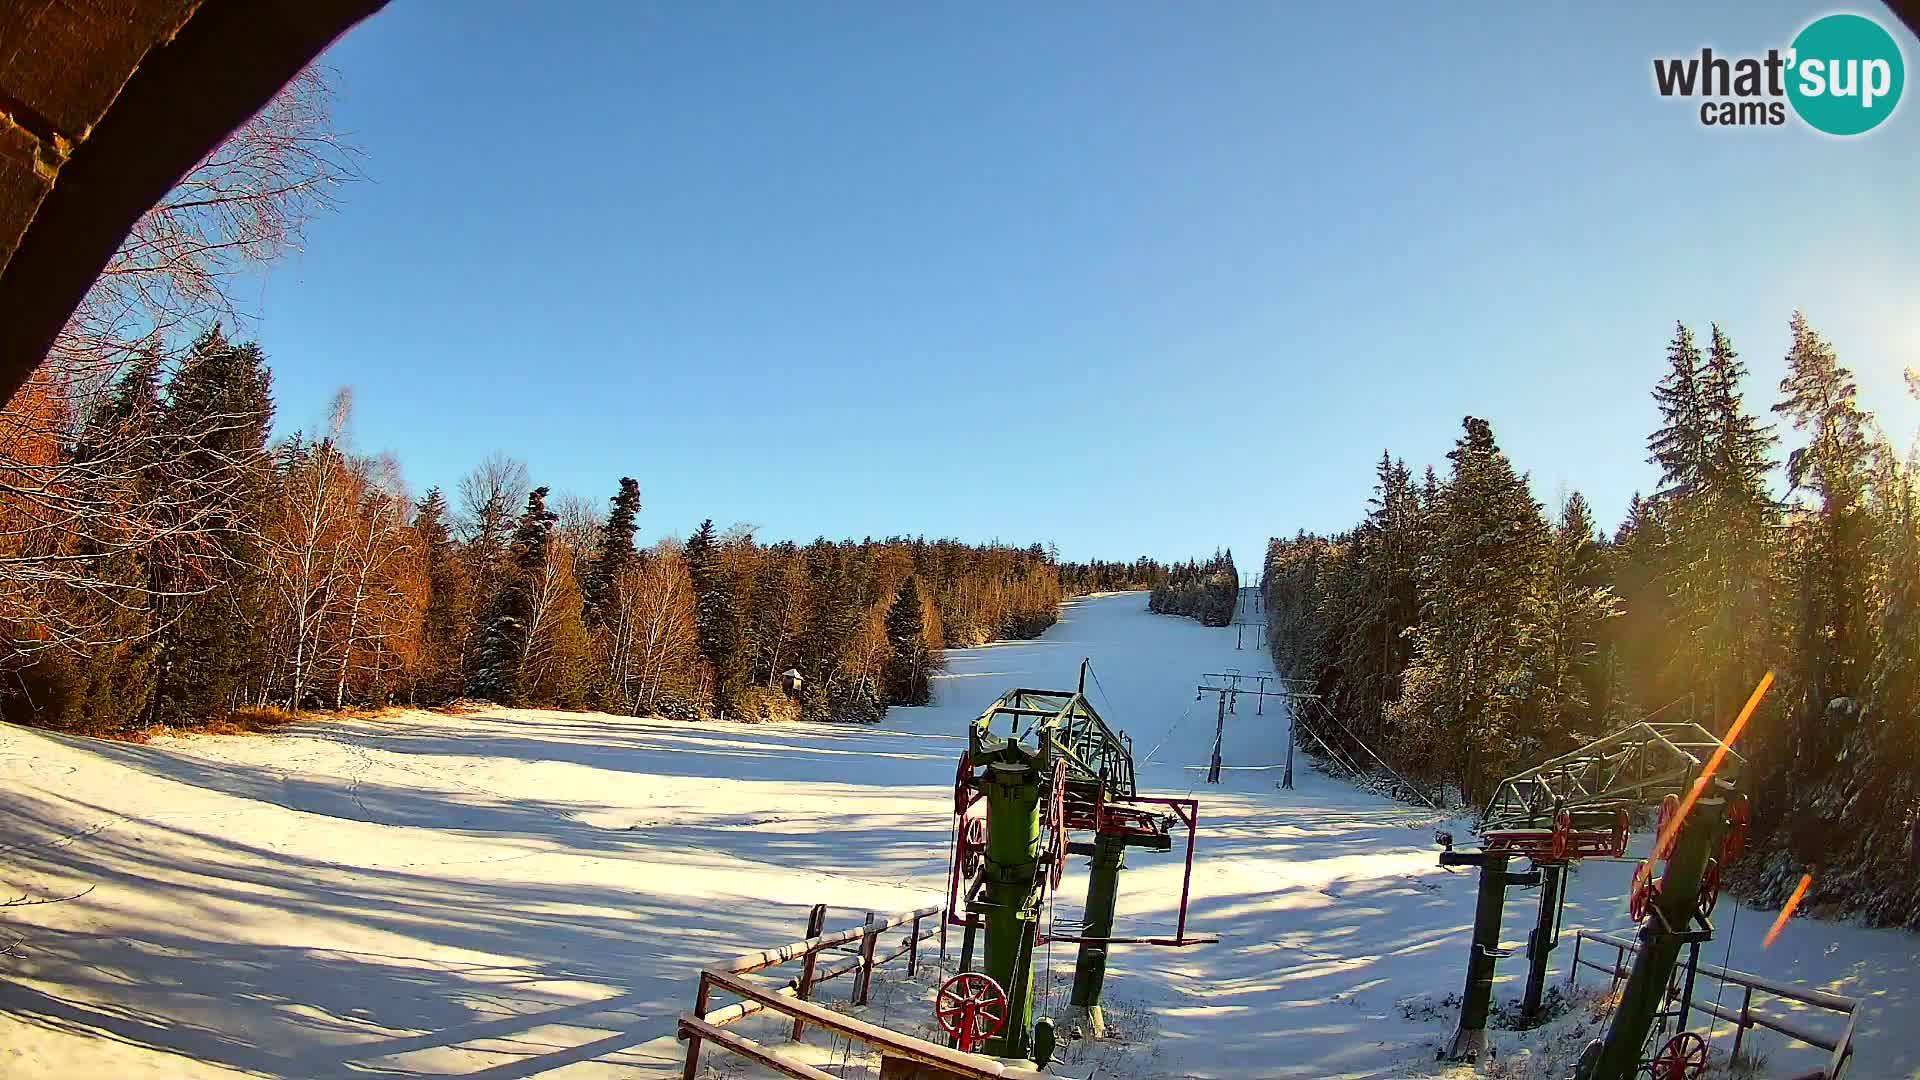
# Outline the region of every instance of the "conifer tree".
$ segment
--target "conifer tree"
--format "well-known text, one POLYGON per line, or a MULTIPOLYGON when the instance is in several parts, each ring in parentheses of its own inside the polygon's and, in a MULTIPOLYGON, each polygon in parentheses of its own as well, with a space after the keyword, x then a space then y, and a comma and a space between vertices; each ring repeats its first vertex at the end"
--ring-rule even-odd
MULTIPOLYGON (((67 652, 15 673, 30 699, 47 703, 47 721, 55 727, 87 734, 113 733, 131 728, 149 713, 154 685, 155 644, 150 638, 156 614, 136 598, 156 573, 157 551, 138 548, 116 553, 95 548, 96 537, 82 535, 78 555, 101 558, 92 575, 119 588, 128 600, 116 602, 83 595, 72 598, 78 622, 98 628, 94 638, 103 643, 83 652, 67 652)), ((141 477, 144 481, 114 494, 126 503, 153 500, 155 443, 164 412, 160 357, 150 352, 137 361, 85 420, 71 453, 77 461, 110 460, 115 454, 132 454, 137 458, 114 471, 141 477)))
POLYGON ((916 578, 909 576, 900 586, 886 615, 886 637, 892 650, 887 669, 887 699, 888 704, 923 705, 931 700, 929 673, 929 652, 925 643, 922 601, 916 578))
POLYGON ((1792 344, 1775 411, 1808 436, 1807 444, 1792 451, 1787 460, 1788 482, 1795 493, 1805 491, 1815 499, 1810 516, 1797 525, 1794 549, 1799 566, 1799 648, 1790 659, 1798 698, 1796 754, 1803 768, 1817 773, 1831 767, 1853 721, 1843 700, 1858 692, 1870 658, 1871 640, 1865 611, 1872 575, 1870 510, 1866 503, 1869 459, 1868 420, 1859 407, 1853 375, 1799 311, 1790 322, 1792 344))
POLYGON ((520 701, 524 663, 530 638, 536 591, 545 570, 550 536, 556 515, 546 507, 547 488, 542 486, 528 493, 526 507, 518 520, 508 551, 509 566, 489 617, 477 656, 477 666, 468 691, 472 696, 510 705, 520 701))
POLYGON ((1631 498, 1626 516, 1614 535, 1608 551, 1609 581, 1625 607, 1622 616, 1599 628, 1605 660, 1609 667, 1607 700, 1600 710, 1610 727, 1618 727, 1643 714, 1670 703, 1680 691, 1672 676, 1667 640, 1672 619, 1666 581, 1662 571, 1667 534, 1658 499, 1643 498, 1637 491, 1631 498))
POLYGON ((807 572, 814 585, 810 588, 798 669, 803 673, 803 703, 808 713, 821 719, 866 710, 854 707, 855 688, 842 669, 842 659, 848 654, 862 617, 855 599, 857 595, 849 579, 844 551, 824 538, 809 545, 806 556, 807 572))
POLYGON ((453 542, 445 498, 438 487, 432 487, 417 504, 413 526, 419 542, 427 592, 421 637, 420 684, 415 694, 431 701, 443 700, 458 691, 460 673, 460 648, 471 606, 466 577, 453 542))
POLYGON ((1367 518, 1349 540, 1349 571, 1338 579, 1345 584, 1336 602, 1355 614, 1347 632, 1339 641, 1341 667, 1353 697, 1351 704, 1360 727, 1375 732, 1385 723, 1386 706, 1399 695, 1399 683, 1407 658, 1406 630, 1418 620, 1417 570, 1420 547, 1417 532, 1420 510, 1410 471, 1384 451, 1376 467, 1376 487, 1367 518))
POLYGON ((1708 510, 1710 475, 1712 470, 1711 425, 1703 392, 1704 362, 1690 329, 1678 322, 1667 352, 1668 371, 1652 391, 1662 422, 1649 438, 1650 462, 1660 467, 1662 488, 1654 495, 1665 524, 1664 543, 1654 565, 1666 596, 1665 609, 1670 621, 1661 631, 1667 647, 1667 671, 1681 686, 1696 686, 1707 667, 1701 627, 1709 621, 1717 596, 1706 549, 1713 527, 1708 510))
POLYGON ((581 581, 584 620, 589 626, 602 625, 620 600, 616 595, 617 583, 636 558, 634 539, 637 529, 637 516, 641 508, 641 496, 637 481, 631 477, 621 477, 618 494, 612 498, 607 522, 601 532, 601 547, 581 581))
POLYGON ((745 683, 742 659, 738 646, 738 618, 731 585, 721 564, 718 538, 712 520, 707 518, 685 544, 684 554, 695 597, 696 620, 701 655, 706 659, 714 675, 713 703, 723 715, 731 712, 745 683))
POLYGON ((1544 596, 1539 716, 1539 726, 1549 754, 1565 752, 1601 734, 1595 702, 1605 675, 1596 676, 1600 623, 1618 613, 1613 592, 1606 584, 1592 515, 1585 499, 1577 491, 1568 497, 1554 532, 1544 596))
POLYGON ((1745 410, 1742 386, 1747 373, 1730 338, 1715 323, 1701 379, 1701 397, 1708 430, 1708 459, 1699 517, 1705 529, 1696 546, 1701 554, 1696 574, 1706 586, 1706 600, 1688 628, 1699 638, 1709 678, 1704 692, 1709 700, 1708 723, 1713 730, 1724 731, 1736 706, 1770 664, 1772 633, 1774 530, 1780 517, 1766 480, 1775 463, 1770 455, 1778 437, 1745 410))
POLYGON ((1543 732, 1519 728, 1533 676, 1528 648, 1541 632, 1540 583, 1550 555, 1549 532, 1524 478, 1514 470, 1485 420, 1469 416, 1452 453, 1452 474, 1440 491, 1436 542, 1422 563, 1422 588, 1428 614, 1415 638, 1415 660, 1407 674, 1407 691, 1395 707, 1395 724, 1412 730, 1429 729, 1424 748, 1439 760, 1454 756, 1462 795, 1472 804, 1486 793, 1488 783, 1540 748, 1543 732))
POLYGON ((154 561, 157 679, 150 716, 161 723, 192 727, 230 714, 261 679, 266 616, 261 553, 255 539, 267 481, 266 442, 273 412, 270 374, 257 344, 233 345, 217 323, 193 343, 181 368, 169 384, 161 425, 172 439, 172 453, 181 468, 198 475, 229 474, 233 482, 206 491, 211 504, 194 508, 210 526, 207 551, 175 552, 154 561), (202 566, 210 560, 224 569, 209 582, 202 566))
POLYGON ((1669 370, 1654 390, 1654 397, 1662 417, 1662 425, 1649 439, 1650 461, 1660 466, 1665 493, 1698 490, 1708 467, 1708 424, 1701 392, 1702 359, 1692 333, 1684 324, 1676 323, 1675 335, 1667 354, 1669 370))

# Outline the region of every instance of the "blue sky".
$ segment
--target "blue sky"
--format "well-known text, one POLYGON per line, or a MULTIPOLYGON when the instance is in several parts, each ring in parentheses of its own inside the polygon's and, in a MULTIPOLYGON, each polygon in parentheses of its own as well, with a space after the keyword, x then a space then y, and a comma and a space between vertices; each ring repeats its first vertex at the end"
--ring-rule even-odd
MULTIPOLYGON (((497 448, 521 457, 554 490, 606 499, 624 473, 642 483, 642 541, 713 519, 756 523, 769 538, 910 533, 1057 543, 1066 557, 1188 556, 1229 544, 1249 568, 1271 534, 1342 528, 1360 516, 1380 451, 1441 465, 1464 414, 1484 415, 1548 504, 1578 488, 1609 524, 1653 477, 1643 451, 1672 322, 1722 322, 1752 365, 1758 407, 1772 404, 1792 308, 1803 307, 1857 372, 1866 403, 1904 446, 1920 422, 1899 373, 1920 361, 1920 104, 1909 100, 1874 134, 1842 141, 1800 127, 1715 130, 1652 90, 1652 57, 1781 47, 1823 7, 1769 3, 1473 6, 1112 3, 523 4, 399 0, 328 53, 344 89, 336 119, 366 154, 367 181, 244 301, 275 368, 283 430, 317 424, 336 386, 354 387, 360 447, 398 453, 413 489, 445 485, 497 448)), ((1920 48, 1897 28, 1910 65, 1920 48)))

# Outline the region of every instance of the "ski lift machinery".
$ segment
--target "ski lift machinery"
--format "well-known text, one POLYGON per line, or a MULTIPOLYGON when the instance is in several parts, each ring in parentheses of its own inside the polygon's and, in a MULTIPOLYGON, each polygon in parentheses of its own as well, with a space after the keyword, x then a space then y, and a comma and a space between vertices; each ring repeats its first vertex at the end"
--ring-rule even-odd
POLYGON ((1197 799, 1143 796, 1138 792, 1131 740, 1110 728, 1084 694, 1088 663, 1083 660, 1078 690, 1011 689, 974 720, 956 773, 947 904, 944 925, 963 927, 962 975, 971 971, 976 933, 985 932, 982 969, 1004 1000, 1004 1025, 986 1041, 986 1051, 1005 1057, 1051 1057, 1052 1024, 1032 1022, 1034 952, 1051 941, 1078 944, 1071 1004, 1084 1010, 1096 1032, 1102 1027, 1101 996, 1109 950, 1118 945, 1180 947, 1217 942, 1216 936, 1189 936, 1187 922, 1198 815, 1197 799), (1180 901, 1172 936, 1113 936, 1118 877, 1127 848, 1171 852, 1175 827, 1186 829, 1186 849, 1180 901), (1083 923, 1071 934, 1040 924, 1071 855, 1091 856, 1083 923), (1075 832, 1093 834, 1089 840, 1074 841, 1075 832))
MULTIPOLYGON (((1577 1080, 1628 1080, 1651 1070, 1657 1080, 1694 1080, 1705 1069, 1704 1055, 1693 1053, 1699 1036, 1680 1030, 1649 1058, 1643 1052, 1657 1021, 1685 1029, 1700 945, 1715 936, 1711 915, 1718 899, 1723 868, 1745 850, 1750 805, 1738 788, 1745 761, 1724 742, 1698 724, 1640 722, 1499 783, 1482 816, 1480 851, 1454 852, 1450 836, 1440 833, 1441 865, 1479 868, 1478 903, 1458 1026, 1441 1057, 1472 1061, 1484 1050, 1495 967, 1509 952, 1498 947, 1506 889, 1510 886, 1540 886, 1538 921, 1528 940, 1529 972, 1522 1004, 1523 1019, 1539 1017, 1549 953, 1556 947, 1567 865, 1586 858, 1625 859, 1635 809, 1659 806, 1656 850, 1635 871, 1629 907, 1642 943, 1604 1039, 1591 1043, 1579 1064, 1577 1080), (1683 991, 1670 1003, 1667 993, 1683 947, 1690 950, 1683 991), (1529 859, 1529 871, 1509 871, 1513 857, 1529 859)), ((1735 730, 1756 705, 1769 683, 1763 681, 1735 730)))

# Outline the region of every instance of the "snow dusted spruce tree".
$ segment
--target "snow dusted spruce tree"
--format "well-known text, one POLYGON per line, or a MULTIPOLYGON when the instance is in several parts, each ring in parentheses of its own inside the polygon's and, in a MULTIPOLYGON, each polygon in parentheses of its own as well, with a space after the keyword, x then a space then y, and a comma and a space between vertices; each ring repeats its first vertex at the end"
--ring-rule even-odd
POLYGON ((1576 491, 1566 498, 1554 529, 1543 594, 1536 725, 1547 755, 1562 754, 1604 734, 1608 689, 1598 660, 1598 641, 1603 623, 1619 614, 1619 601, 1605 581, 1605 567, 1597 530, 1585 498, 1576 491))
POLYGON ((1192 561, 1170 567, 1164 579, 1154 586, 1149 603, 1150 610, 1159 613, 1192 617, 1209 626, 1225 626, 1232 622, 1239 589, 1239 580, 1230 549, 1217 553, 1204 563, 1192 561))
POLYGON ((930 672, 932 652, 925 641, 921 594, 913 577, 908 577, 900 586, 886 616, 886 635, 892 651, 886 674, 887 704, 922 705, 931 700, 930 672))
MULTIPOLYGON (((1772 798, 1756 807, 1756 823, 1775 837, 1761 885, 1770 898, 1782 900, 1804 868, 1817 868, 1816 880, 1826 897, 1868 904, 1878 891, 1857 875, 1875 862, 1872 849, 1842 838, 1863 831, 1869 845, 1888 841, 1887 806, 1856 797, 1888 783, 1887 761, 1875 753, 1915 724, 1914 714, 1869 716, 1865 710, 1876 653, 1894 645, 1878 637, 1884 626, 1874 608, 1891 615, 1899 603, 1884 558, 1902 546, 1896 508, 1913 477, 1874 469, 1876 457, 1892 458, 1890 449, 1875 445, 1872 420, 1858 405, 1853 375, 1798 311, 1790 323, 1792 342, 1775 410, 1808 440, 1787 457, 1790 511, 1785 540, 1784 605, 1793 622, 1782 640, 1780 723, 1774 737, 1762 740, 1761 769, 1772 798), (1849 846, 1860 861, 1841 874, 1828 869, 1849 846)), ((1920 919, 1909 884, 1907 920, 1920 919)), ((1910 776, 1917 763, 1909 756, 1899 770, 1910 776)), ((1909 819, 1918 806, 1891 807, 1909 819)))
POLYGON ((1552 549, 1549 530, 1524 476, 1516 472, 1484 419, 1466 417, 1464 433, 1448 456, 1454 464, 1436 506, 1435 541, 1422 558, 1419 572, 1428 613, 1414 634, 1414 657, 1404 677, 1406 688, 1390 722, 1402 730, 1435 729, 1424 741, 1435 761, 1451 761, 1463 798, 1474 804, 1490 792, 1490 783, 1545 747, 1542 730, 1530 723, 1529 704, 1538 687, 1540 645, 1546 638, 1542 586, 1552 549))

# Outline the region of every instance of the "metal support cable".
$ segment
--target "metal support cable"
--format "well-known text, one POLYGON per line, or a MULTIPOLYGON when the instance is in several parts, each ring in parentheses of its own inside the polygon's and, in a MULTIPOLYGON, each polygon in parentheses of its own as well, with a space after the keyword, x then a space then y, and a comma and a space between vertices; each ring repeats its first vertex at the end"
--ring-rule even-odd
POLYGON ((1432 810, 1439 811, 1438 807, 1418 788, 1410 783, 1376 754, 1372 750, 1369 746, 1342 723, 1323 702, 1316 698, 1315 700, 1322 712, 1369 756, 1405 788, 1410 791, 1432 810))

